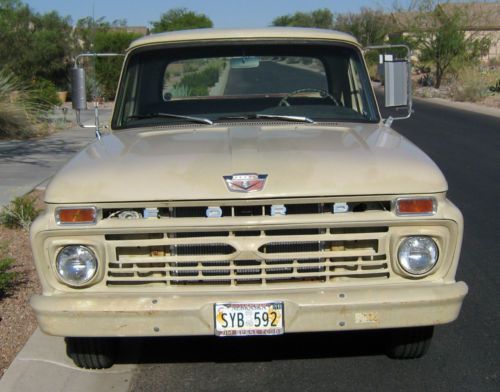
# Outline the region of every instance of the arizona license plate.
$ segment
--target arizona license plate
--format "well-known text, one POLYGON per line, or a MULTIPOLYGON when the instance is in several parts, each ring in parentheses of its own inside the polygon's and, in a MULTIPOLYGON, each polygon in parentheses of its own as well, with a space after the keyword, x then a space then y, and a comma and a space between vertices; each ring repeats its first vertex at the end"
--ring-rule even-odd
POLYGON ((284 311, 283 302, 260 302, 256 303, 216 303, 214 308, 215 312, 215 335, 220 336, 270 335, 278 335, 284 333, 283 321, 284 311))

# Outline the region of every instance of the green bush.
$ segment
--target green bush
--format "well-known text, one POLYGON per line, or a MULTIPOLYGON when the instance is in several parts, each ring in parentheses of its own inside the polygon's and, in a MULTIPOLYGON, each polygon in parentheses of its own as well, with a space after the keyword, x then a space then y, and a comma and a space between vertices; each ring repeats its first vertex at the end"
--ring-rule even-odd
POLYGON ((14 263, 14 259, 8 258, 2 258, 0 261, 0 298, 2 297, 11 289, 15 282, 17 277, 17 273, 9 271, 14 263))
POLYGON ((201 28, 208 28, 213 27, 212 21, 204 14, 191 11, 186 8, 180 7, 182 8, 175 8, 171 9, 167 12, 162 14, 159 21, 155 21, 151 22, 153 26, 152 31, 154 33, 169 31, 183 30, 201 28))
POLYGON ((6 207, 0 212, 0 223, 9 228, 21 228, 28 231, 31 224, 41 211, 35 207, 36 199, 31 196, 26 195, 21 197, 17 197, 6 207))
POLYGON ((33 79, 44 78, 56 83, 61 89, 66 89, 69 64, 68 60, 70 56, 72 39, 72 29, 70 17, 62 17, 57 12, 53 11, 42 14, 35 11, 27 5, 27 1, 15 0, 0 0, 0 68, 11 72, 27 82, 33 79))
POLYGON ((56 86, 50 81, 42 78, 34 81, 33 84, 33 100, 36 105, 42 110, 50 110, 55 106, 59 106, 61 103, 58 97, 56 86))
POLYGON ((208 95, 208 91, 210 87, 214 86, 218 81, 220 72, 220 68, 216 66, 210 66, 199 72, 191 73, 186 75, 182 78, 181 82, 174 87, 178 89, 182 88, 186 88, 189 92, 190 96, 204 96, 208 95))
MULTIPOLYGON (((107 100, 114 100, 119 78, 124 58, 120 56, 109 58, 98 58, 96 61, 95 73, 96 71, 96 79, 99 85, 98 95, 107 100)), ((94 50, 99 53, 102 52, 123 53, 132 41, 140 37, 140 34, 123 31, 102 30, 95 33, 95 46, 94 50)))

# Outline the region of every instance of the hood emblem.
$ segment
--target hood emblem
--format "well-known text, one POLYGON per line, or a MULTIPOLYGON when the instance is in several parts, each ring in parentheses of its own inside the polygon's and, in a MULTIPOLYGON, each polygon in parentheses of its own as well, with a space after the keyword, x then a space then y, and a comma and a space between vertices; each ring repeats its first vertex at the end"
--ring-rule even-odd
POLYGON ((223 176, 229 191, 234 192, 252 192, 261 191, 265 184, 268 174, 244 173, 241 173, 228 176, 223 176))

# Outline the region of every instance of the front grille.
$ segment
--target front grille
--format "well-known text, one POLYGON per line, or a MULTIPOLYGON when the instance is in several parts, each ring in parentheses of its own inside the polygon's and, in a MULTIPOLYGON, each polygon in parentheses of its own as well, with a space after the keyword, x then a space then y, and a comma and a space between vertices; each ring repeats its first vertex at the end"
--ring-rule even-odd
POLYGON ((304 283, 323 284, 364 279, 387 280, 390 275, 388 259, 388 226, 351 228, 327 227, 312 229, 279 229, 273 230, 266 228, 248 231, 201 231, 186 233, 156 233, 136 235, 124 234, 122 239, 119 234, 106 236, 107 243, 113 256, 108 265, 106 282, 108 286, 142 286, 146 285, 161 286, 210 286, 214 285, 237 286, 259 286, 304 283))

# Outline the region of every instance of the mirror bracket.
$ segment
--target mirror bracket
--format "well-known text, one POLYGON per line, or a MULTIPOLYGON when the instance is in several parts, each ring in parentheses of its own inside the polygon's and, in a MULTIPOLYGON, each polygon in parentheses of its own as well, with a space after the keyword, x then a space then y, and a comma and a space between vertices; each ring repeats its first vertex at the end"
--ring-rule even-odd
POLYGON ((395 119, 391 116, 388 117, 388 118, 384 120, 384 125, 387 127, 391 127, 392 124, 394 120, 395 119))

